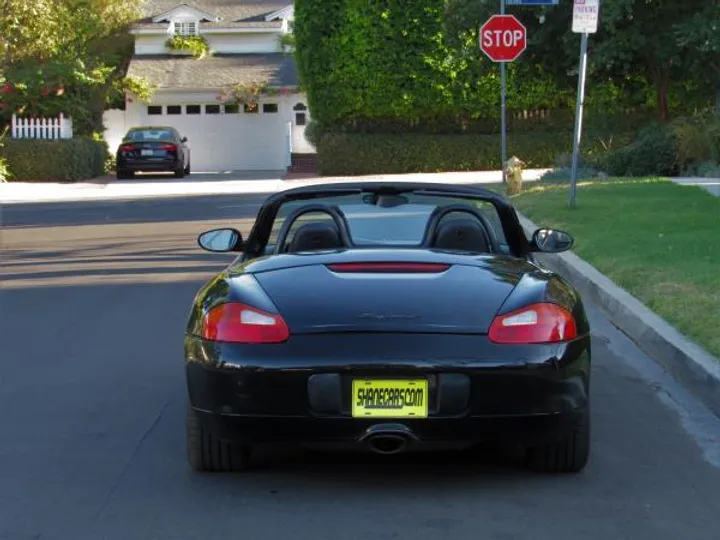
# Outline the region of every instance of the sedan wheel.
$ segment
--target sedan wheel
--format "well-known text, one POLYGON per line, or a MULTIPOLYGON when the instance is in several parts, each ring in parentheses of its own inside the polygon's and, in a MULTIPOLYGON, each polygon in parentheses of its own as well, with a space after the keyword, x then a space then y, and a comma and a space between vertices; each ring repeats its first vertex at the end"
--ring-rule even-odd
POLYGON ((203 427, 196 413, 188 405, 186 432, 188 461, 192 469, 198 472, 235 472, 247 469, 251 459, 249 446, 235 444, 219 440, 203 427))

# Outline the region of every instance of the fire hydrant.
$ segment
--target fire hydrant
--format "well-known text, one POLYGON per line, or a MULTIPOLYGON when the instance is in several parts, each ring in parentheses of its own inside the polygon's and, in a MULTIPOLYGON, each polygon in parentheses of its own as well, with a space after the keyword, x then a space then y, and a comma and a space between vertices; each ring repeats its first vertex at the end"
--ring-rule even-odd
POLYGON ((522 188, 522 173, 523 167, 527 164, 514 155, 505 163, 506 183, 507 181, 506 190, 508 196, 516 195, 520 193, 522 188))

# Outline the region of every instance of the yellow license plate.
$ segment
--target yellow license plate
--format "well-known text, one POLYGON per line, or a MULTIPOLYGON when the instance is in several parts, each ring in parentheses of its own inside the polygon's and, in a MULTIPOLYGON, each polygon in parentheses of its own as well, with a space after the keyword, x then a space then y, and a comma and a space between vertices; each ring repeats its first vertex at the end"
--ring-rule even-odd
POLYGON ((367 418, 426 418, 428 414, 428 380, 372 380, 361 379, 352 381, 352 417, 367 418))

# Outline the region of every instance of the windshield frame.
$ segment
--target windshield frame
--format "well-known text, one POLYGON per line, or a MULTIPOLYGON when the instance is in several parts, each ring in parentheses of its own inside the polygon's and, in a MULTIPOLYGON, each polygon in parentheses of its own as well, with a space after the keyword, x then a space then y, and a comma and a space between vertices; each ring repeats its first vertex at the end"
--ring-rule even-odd
MULTIPOLYGON (((502 195, 488 190, 472 186, 463 186, 429 183, 405 183, 365 182, 345 184, 327 184, 302 187, 280 192, 268 197, 258 213, 255 223, 244 246, 245 258, 251 258, 266 255, 268 244, 276 217, 281 207, 288 202, 299 201, 306 201, 311 204, 318 199, 323 198, 367 193, 400 195, 410 193, 440 197, 459 198, 490 203, 495 207, 509 251, 509 255, 525 258, 533 252, 513 205, 502 195)), ((385 249, 412 249, 412 246, 388 245, 385 249)))

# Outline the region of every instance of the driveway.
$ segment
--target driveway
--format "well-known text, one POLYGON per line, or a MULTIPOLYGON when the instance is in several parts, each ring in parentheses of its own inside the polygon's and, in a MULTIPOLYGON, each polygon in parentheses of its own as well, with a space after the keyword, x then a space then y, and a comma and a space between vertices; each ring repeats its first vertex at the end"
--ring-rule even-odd
POLYGON ((491 540, 717 540, 720 527, 720 420, 693 400, 589 305, 593 329, 593 453, 589 467, 581 475, 557 477, 530 474, 511 467, 496 455, 436 454, 388 459, 350 455, 303 454, 291 448, 268 450, 257 470, 245 475, 195 475, 186 466, 184 442, 185 386, 182 355, 182 333, 190 303, 199 286, 231 258, 204 253, 197 248, 194 236, 203 230, 230 223, 247 233, 263 195, 116 201, 15 205, 4 208, 3 288, 0 292, 0 337, 4 346, 0 366, 0 539, 135 540, 189 539, 348 540, 368 539, 461 540, 476 538, 491 540))

